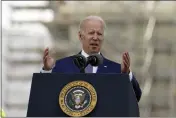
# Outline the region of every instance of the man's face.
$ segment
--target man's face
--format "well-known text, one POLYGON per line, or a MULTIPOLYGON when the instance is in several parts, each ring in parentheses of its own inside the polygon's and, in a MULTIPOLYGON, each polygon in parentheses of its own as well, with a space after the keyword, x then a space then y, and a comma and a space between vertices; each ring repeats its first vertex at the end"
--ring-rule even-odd
POLYGON ((81 32, 79 32, 79 38, 82 44, 83 49, 86 53, 91 54, 100 52, 101 47, 104 39, 104 28, 102 22, 98 20, 87 20, 83 25, 83 31, 81 32))

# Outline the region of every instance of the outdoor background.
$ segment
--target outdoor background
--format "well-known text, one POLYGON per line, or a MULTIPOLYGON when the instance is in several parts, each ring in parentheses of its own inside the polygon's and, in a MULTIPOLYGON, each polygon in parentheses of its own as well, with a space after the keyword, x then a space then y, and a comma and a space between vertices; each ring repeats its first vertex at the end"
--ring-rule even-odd
POLYGON ((31 84, 32 74, 40 71, 42 64, 42 59, 43 51, 46 47, 50 48, 53 56, 57 59, 70 55, 78 53, 81 48, 77 35, 78 27, 80 20, 89 15, 99 15, 106 21, 107 27, 102 53, 107 57, 117 62, 121 63, 121 56, 123 51, 129 51, 131 59, 131 68, 133 73, 139 82, 143 92, 142 98, 139 103, 141 116, 152 117, 160 116, 171 117, 176 117, 176 15, 176 2, 172 1, 109 1, 46 1, 2 1, 2 51, 2 64, 1 62, 2 69, 0 74, 2 75, 2 87, 0 87, 2 92, 1 101, 2 99, 2 108, 5 110, 8 117, 25 117, 26 115, 28 101, 31 84))

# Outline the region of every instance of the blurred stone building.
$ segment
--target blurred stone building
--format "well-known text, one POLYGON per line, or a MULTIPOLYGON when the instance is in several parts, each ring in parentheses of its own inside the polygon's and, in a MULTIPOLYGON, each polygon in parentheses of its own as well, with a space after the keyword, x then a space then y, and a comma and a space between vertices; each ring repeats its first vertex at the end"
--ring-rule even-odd
MULTIPOLYGON (((176 34, 176 20, 174 14, 176 14, 176 2, 160 1, 161 2, 150 1, 147 2, 139 1, 91 1, 22 1, 9 2, 9 14, 8 18, 10 26, 3 26, 3 64, 2 68, 3 82, 3 107, 9 117, 20 116, 26 116, 27 104, 29 96, 32 74, 32 73, 39 72, 42 66, 42 56, 44 48, 48 46, 52 51, 53 56, 56 58, 61 58, 78 52, 81 48, 77 35, 78 27, 80 20, 89 15, 99 15, 106 21, 107 27, 103 49, 102 51, 105 56, 117 62, 121 63, 121 54, 125 51, 129 51, 131 58, 131 68, 133 72, 138 80, 143 91, 143 95, 139 104, 140 108, 141 116, 148 116, 155 117, 164 116, 169 117, 176 116, 176 38, 175 40, 176 34)), ((7 1, 3 1, 2 5, 7 3, 7 1)))

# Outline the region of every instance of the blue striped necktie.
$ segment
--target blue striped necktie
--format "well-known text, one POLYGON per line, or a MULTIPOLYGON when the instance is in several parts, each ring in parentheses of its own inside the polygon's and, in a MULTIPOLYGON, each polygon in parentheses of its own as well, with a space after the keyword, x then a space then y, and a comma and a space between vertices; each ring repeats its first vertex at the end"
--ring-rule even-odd
POLYGON ((93 73, 93 66, 92 66, 89 64, 85 69, 85 73, 93 73))

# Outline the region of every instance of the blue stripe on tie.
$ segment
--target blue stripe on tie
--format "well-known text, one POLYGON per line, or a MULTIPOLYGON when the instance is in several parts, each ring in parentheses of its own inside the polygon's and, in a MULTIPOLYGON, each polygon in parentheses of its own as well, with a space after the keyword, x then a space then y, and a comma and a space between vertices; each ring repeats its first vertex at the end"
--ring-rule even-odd
POLYGON ((89 64, 85 69, 85 73, 93 73, 93 66, 92 66, 89 64))

